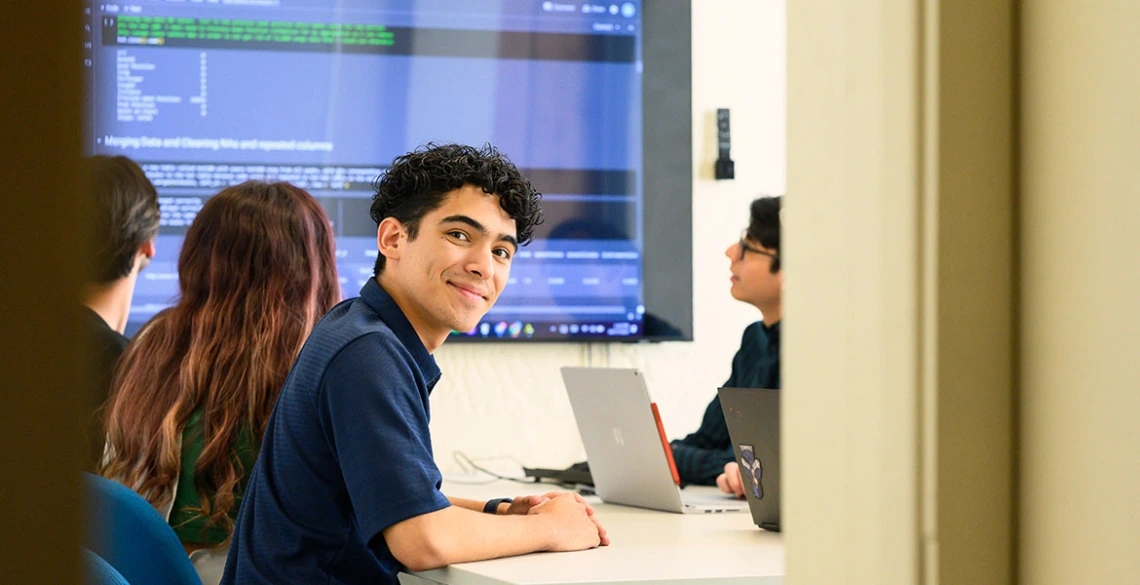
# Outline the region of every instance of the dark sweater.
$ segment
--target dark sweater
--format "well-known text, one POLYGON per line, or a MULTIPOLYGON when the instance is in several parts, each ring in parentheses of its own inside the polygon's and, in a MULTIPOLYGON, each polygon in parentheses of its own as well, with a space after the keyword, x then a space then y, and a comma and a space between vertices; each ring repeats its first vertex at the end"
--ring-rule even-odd
POLYGON ((89 308, 83 307, 83 326, 87 336, 89 365, 88 373, 89 387, 84 413, 88 423, 88 454, 86 469, 93 470, 103 456, 105 437, 101 408, 107 400, 112 377, 116 363, 128 344, 128 339, 108 326, 101 316, 89 308))
MULTIPOLYGON (((734 454, 719 399, 714 397, 706 409, 699 429, 683 439, 672 441, 673 454, 682 483, 713 485, 727 462, 734 461, 734 454)), ((730 378, 724 383, 723 387, 761 388, 780 389, 780 321, 767 328, 759 321, 749 326, 744 332, 740 347, 733 360, 730 378)))

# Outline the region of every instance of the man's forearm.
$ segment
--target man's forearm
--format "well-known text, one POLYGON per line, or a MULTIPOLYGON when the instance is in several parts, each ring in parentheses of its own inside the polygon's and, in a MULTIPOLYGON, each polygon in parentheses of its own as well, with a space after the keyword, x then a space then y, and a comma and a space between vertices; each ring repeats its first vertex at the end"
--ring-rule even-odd
POLYGON ((682 482, 703 485, 715 485, 716 478, 723 470, 724 465, 734 459, 734 454, 731 446, 725 449, 702 449, 674 443, 673 448, 674 461, 682 482))
MULTIPOLYGON (((448 497, 448 499, 454 507, 455 506, 477 512, 483 512, 487 502, 455 497, 448 497)), ((506 508, 509 507, 509 503, 500 503, 496 512, 499 514, 505 513, 506 508)))
POLYGON ((518 555, 549 549, 553 535, 549 518, 537 515, 524 516, 516 515, 501 516, 481 513, 483 503, 455 498, 452 507, 409 519, 385 529, 383 536, 393 555, 411 570, 425 570, 456 563, 518 555), (478 504, 478 511, 474 511, 465 504, 478 504))
POLYGON ((457 497, 448 497, 448 499, 454 507, 455 506, 477 512, 482 512, 485 502, 457 497))

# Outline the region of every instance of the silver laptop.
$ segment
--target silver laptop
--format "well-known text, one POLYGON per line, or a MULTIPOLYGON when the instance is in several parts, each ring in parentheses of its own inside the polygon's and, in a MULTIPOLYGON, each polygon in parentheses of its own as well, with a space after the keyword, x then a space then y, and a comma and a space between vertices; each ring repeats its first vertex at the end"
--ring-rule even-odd
POLYGON ((561 371, 589 463, 597 494, 606 502, 679 513, 741 512, 747 509, 747 503, 729 495, 684 493, 675 482, 666 449, 668 443, 663 441, 642 373, 635 369, 562 367, 561 371))
POLYGON ((771 531, 780 531, 780 462, 779 458, 780 416, 780 391, 772 389, 730 388, 720 388, 718 393, 737 461, 740 467, 745 494, 756 526, 771 531))

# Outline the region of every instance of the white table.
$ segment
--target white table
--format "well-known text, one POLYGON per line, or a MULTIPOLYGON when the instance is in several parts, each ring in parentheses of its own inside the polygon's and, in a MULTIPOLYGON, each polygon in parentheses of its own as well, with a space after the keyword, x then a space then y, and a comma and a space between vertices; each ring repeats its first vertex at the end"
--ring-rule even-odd
MULTIPOLYGON (((781 534, 759 530, 747 512, 734 513, 683 515, 601 503, 595 498, 589 498, 612 541, 611 546, 571 553, 539 553, 495 560, 457 564, 439 569, 400 575, 402 585, 498 585, 502 584, 563 585, 618 583, 769 585, 782 585, 784 570, 784 548, 781 534)), ((481 485, 463 485, 445 480, 443 490, 446 495, 482 500, 499 497, 559 491, 548 484, 528 485, 504 481, 481 485)), ((686 488, 695 491, 715 488, 686 488)))

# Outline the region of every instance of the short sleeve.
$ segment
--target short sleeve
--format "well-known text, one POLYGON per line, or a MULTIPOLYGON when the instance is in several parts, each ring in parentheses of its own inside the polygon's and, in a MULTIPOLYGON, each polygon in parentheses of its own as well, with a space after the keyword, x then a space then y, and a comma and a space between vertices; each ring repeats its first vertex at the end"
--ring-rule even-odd
POLYGON ((451 504, 440 491, 441 475, 435 464, 431 448, 426 386, 417 382, 412 360, 394 338, 376 332, 354 340, 333 359, 321 385, 321 417, 332 438, 333 448, 340 467, 358 528, 365 542, 369 542, 388 527, 409 518, 439 510, 451 504))

